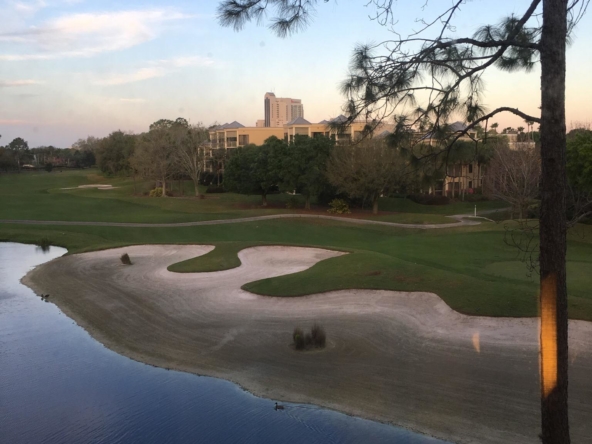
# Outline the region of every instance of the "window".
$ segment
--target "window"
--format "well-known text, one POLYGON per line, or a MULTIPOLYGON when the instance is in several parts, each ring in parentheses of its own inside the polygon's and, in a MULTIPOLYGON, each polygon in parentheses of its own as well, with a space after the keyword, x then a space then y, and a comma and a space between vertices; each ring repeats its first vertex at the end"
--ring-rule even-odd
POLYGON ((473 165, 471 164, 469 164, 468 168, 468 172, 471 173, 473 172, 473 165))
POLYGON ((468 188, 473 188, 472 181, 469 181, 468 184, 468 188))
POLYGON ((249 135, 239 135, 239 145, 241 146, 248 145, 249 143, 249 135))

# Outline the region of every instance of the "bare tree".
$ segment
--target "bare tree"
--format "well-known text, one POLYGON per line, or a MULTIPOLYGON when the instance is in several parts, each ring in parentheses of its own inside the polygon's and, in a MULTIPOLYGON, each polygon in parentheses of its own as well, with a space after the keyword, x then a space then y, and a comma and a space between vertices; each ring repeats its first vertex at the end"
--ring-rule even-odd
POLYGON ((168 179, 172 177, 176 170, 177 162, 175 145, 170 132, 170 127, 153 127, 153 123, 149 132, 139 135, 135 150, 130 160, 131 165, 142 177, 156 181, 160 181, 162 189, 162 197, 166 197, 166 186, 168 179))
POLYGON ((527 217, 528 206, 538 197, 541 170, 540 161, 540 154, 536 148, 519 148, 511 151, 505 144, 497 144, 494 149, 494 155, 487 167, 487 171, 484 180, 484 193, 492 198, 504 201, 512 206, 512 212, 517 211, 520 219, 527 217))
POLYGON ((328 181, 340 191, 345 193, 352 197, 357 197, 371 200, 373 207, 373 214, 378 214, 378 201, 380 196, 389 193, 402 185, 406 176, 406 163, 401 153, 396 149, 387 146, 384 140, 370 139, 365 139, 356 144, 334 147, 328 162, 326 174, 328 181))
POLYGON ((205 152, 207 143, 209 140, 209 132, 202 124, 197 124, 186 127, 181 126, 175 130, 173 136, 175 148, 175 158, 177 165, 179 171, 188 175, 192 180, 194 184, 195 196, 199 196, 199 181, 201 174, 205 168, 205 152))

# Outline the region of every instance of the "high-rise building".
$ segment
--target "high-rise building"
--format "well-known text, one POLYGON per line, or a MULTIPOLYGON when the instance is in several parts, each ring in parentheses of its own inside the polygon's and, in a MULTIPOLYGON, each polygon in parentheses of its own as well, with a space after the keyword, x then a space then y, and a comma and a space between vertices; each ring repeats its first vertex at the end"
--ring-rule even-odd
POLYGON ((264 95, 264 117, 263 122, 259 121, 257 122, 257 126, 271 127, 282 127, 287 123, 296 118, 300 117, 304 117, 303 105, 300 99, 284 98, 277 98, 274 93, 269 92, 264 95))

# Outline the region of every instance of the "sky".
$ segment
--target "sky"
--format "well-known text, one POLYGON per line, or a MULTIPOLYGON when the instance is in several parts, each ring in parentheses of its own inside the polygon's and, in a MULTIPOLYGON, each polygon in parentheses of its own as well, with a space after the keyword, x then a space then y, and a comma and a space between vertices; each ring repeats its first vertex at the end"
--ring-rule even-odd
MULTIPOLYGON (((223 123, 236 120, 247 126, 254 126, 257 119, 263 118, 263 95, 270 90, 280 97, 302 99, 305 119, 315 122, 341 114, 344 99, 338 88, 346 76, 352 51, 356 44, 382 41, 393 38, 393 33, 369 18, 376 11, 363 0, 320 1, 310 24, 305 30, 283 39, 278 37, 263 24, 250 23, 240 32, 219 26, 216 16, 217 0, 124 1, 100 0, 0 0, 0 145, 7 144, 16 137, 23 137, 31 147, 46 145, 69 147, 78 139, 91 135, 103 137, 116 130, 140 133, 158 119, 184 117, 193 123, 223 123)), ((592 70, 592 14, 591 10, 581 21, 568 48, 567 122, 590 122, 592 118, 592 89, 589 81, 592 70)), ((512 106, 534 115, 538 112, 540 71, 536 69, 529 73, 505 73, 492 69, 485 77, 484 105, 491 110, 498 106, 512 106)), ((455 20, 456 35, 470 35, 481 25, 498 22, 504 15, 523 12, 529 0, 468 0, 455 20)), ((424 1, 398 0, 395 4, 395 30, 405 35, 419 28, 418 17, 432 17, 435 11, 451 4, 450 0, 431 0, 423 10, 424 1)), ((501 126, 525 126, 521 119, 506 114, 495 119, 501 126)))

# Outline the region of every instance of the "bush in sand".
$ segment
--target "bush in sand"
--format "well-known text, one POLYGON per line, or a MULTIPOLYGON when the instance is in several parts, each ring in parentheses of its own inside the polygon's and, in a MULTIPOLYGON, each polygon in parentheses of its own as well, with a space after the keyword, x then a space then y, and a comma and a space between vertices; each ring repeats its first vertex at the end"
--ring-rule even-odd
POLYGON ((121 262, 126 265, 132 265, 131 259, 127 253, 124 253, 120 258, 121 262))
POLYGON ((293 332, 293 342, 295 350, 306 350, 314 348, 324 348, 326 344, 326 334, 324 328, 318 324, 314 324, 310 332, 305 334, 301 328, 296 327, 293 332))

